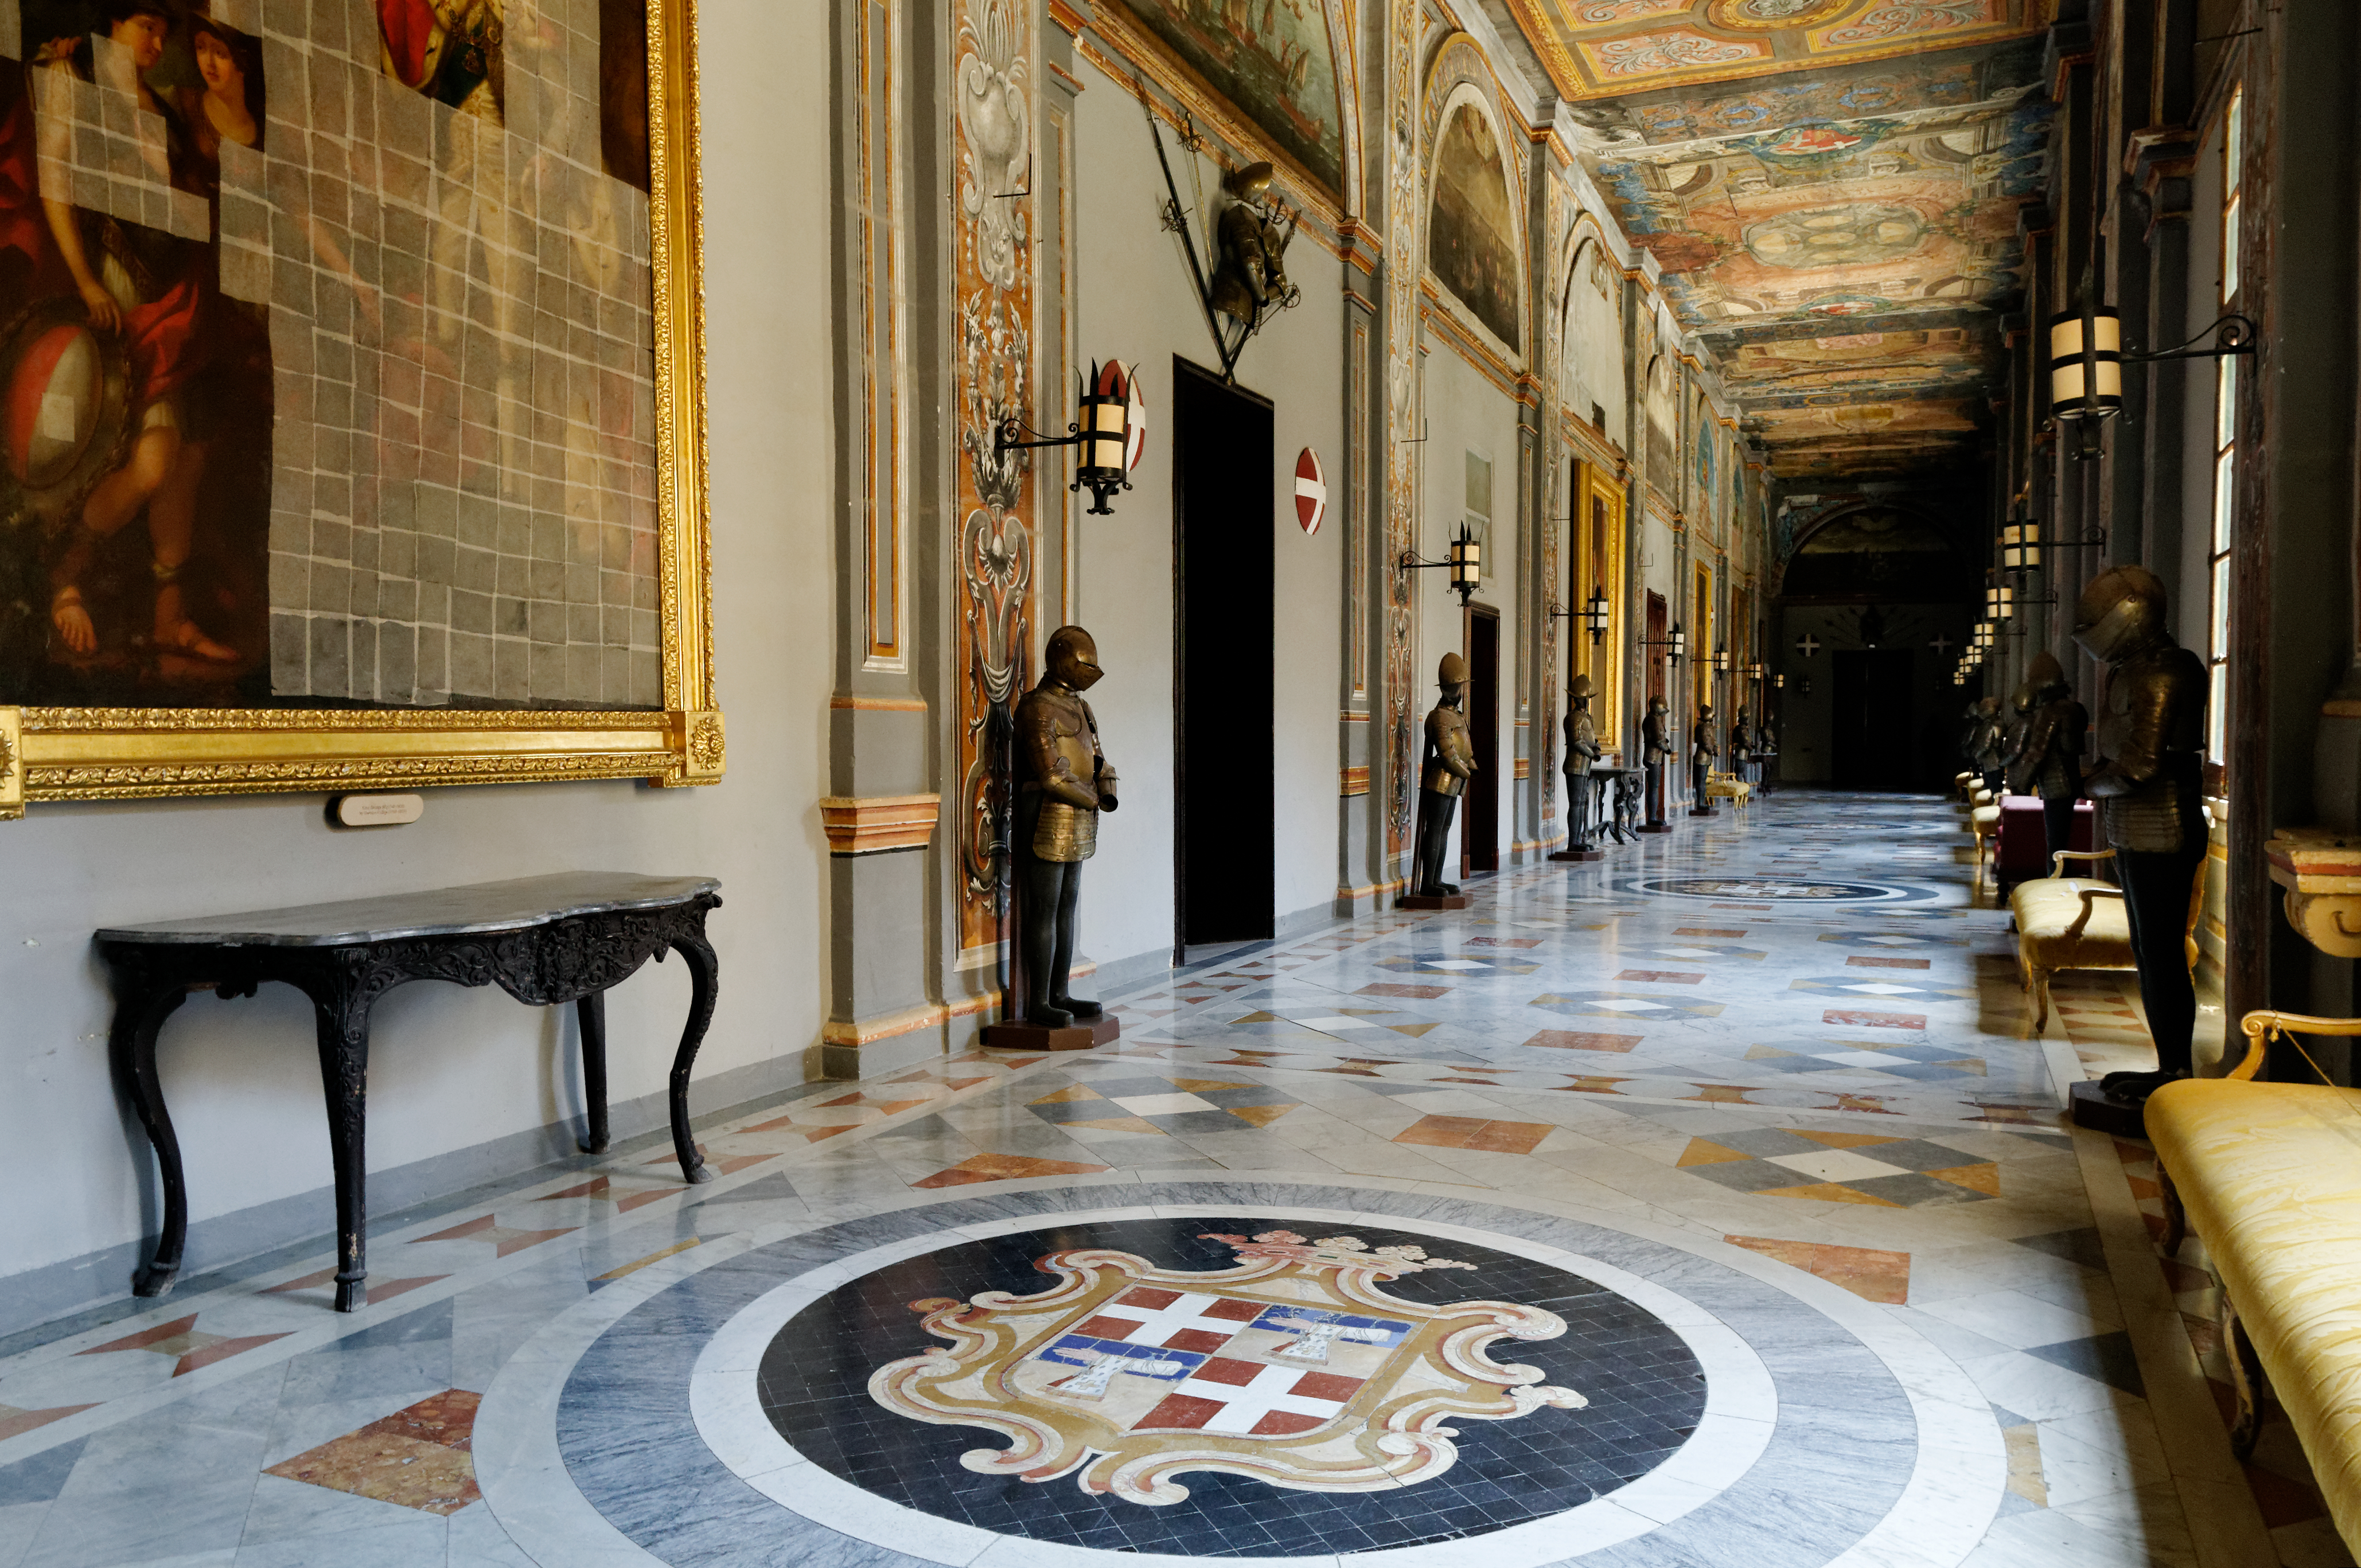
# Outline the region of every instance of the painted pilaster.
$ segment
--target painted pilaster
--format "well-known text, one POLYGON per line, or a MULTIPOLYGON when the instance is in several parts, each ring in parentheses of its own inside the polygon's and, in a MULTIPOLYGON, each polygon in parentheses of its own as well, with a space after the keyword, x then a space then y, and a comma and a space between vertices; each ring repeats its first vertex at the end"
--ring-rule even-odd
POLYGON ((930 751, 929 705, 917 679, 932 643, 914 611, 911 568, 919 470, 914 460, 912 276, 923 231, 914 223, 912 135, 922 35, 904 0, 864 0, 842 12, 836 33, 832 162, 836 251, 835 365, 837 597, 834 684, 828 716, 827 791, 818 808, 829 843, 829 1001, 818 1064, 828 1077, 857 1077, 892 1057, 928 1056, 942 1049, 932 953, 908 933, 932 929, 927 850, 939 805, 930 751))

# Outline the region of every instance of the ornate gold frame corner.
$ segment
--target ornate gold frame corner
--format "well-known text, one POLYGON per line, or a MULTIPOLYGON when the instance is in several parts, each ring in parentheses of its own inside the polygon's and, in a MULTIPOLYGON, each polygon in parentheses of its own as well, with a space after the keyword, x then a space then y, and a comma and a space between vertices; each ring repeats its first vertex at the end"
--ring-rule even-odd
POLYGON ((451 784, 637 779, 665 786, 712 784, 724 773, 725 731, 716 696, 711 590, 697 0, 647 0, 651 184, 663 706, 662 710, 229 709, 0 707, 0 822, 20 817, 28 804, 265 792, 350 791, 451 784))

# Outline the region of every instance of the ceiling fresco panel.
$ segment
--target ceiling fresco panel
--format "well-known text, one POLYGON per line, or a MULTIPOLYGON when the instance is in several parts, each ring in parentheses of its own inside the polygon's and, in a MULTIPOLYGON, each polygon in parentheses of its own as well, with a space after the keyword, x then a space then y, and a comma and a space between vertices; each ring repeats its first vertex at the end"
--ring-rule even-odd
MULTIPOLYGON (((2041 88, 2039 44, 2027 39, 1597 101, 1578 111, 1580 154, 1621 227, 1660 262, 1664 299, 1714 357, 1727 389, 1751 413, 1944 401, 1969 407, 2002 364, 1996 325, 2023 298, 2019 213, 2042 185, 2052 104, 2041 88)), ((1849 440, 1885 466, 1947 446, 1954 457, 1978 438, 1975 421, 1960 418, 1876 431, 1768 420, 1757 433, 1773 447, 1774 471, 1821 470, 1822 458, 1849 440)), ((1902 7, 1848 1, 1828 31, 1897 27, 1902 7)), ((2005 0, 1976 0, 1951 8, 1962 27, 2005 0)), ((1914 26, 1939 39, 1958 30, 1929 13, 1914 26)))
POLYGON ((1509 0, 1512 11, 1563 96, 1576 101, 1675 85, 1692 85, 1894 58, 1925 50, 2033 37, 2048 27, 2055 13, 2055 0, 1509 0))

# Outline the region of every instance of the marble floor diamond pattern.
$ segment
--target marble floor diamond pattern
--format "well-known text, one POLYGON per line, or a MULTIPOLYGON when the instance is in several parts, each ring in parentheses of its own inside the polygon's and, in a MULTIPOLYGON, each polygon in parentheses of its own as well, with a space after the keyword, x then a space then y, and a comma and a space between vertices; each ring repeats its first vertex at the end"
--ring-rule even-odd
MULTIPOLYGON (((1559 1562, 1601 1515, 1548 1512, 1506 1477, 1550 1464, 1565 1411, 1458 1424, 1472 1453, 1527 1457, 1397 1489, 1377 1535, 1368 1510, 1234 1476, 1153 1528, 1060 1482, 1055 1539, 1012 1535, 997 1505, 932 1524, 849 1483, 794 1484, 795 1453, 730 1484, 753 1533, 697 1532, 723 1493, 653 1479, 599 1503, 564 1444, 691 1400, 692 1365, 737 1365, 723 1310, 677 1303, 788 1289, 829 1245, 910 1258, 932 1238, 982 1248, 997 1277, 1046 1287, 1031 1253, 991 1252, 993 1205, 1109 1212, 1282 1213, 1304 1192, 1373 1234, 1412 1235, 1451 1215, 1509 1293, 1517 1230, 1547 1235, 1609 1292, 1561 1319, 1593 1325, 1598 1302, 1757 1346, 1701 1374, 1747 1417, 1697 1425, 1678 1462, 1730 1469, 1715 1482, 1619 1478, 1630 1532, 1596 1558, 1626 1568, 1718 1561, 1818 1568, 1830 1530, 1856 1541, 1848 1563, 1970 1568, 2349 1564, 2286 1420, 2270 1410, 2253 1462, 2232 1461, 2215 1282, 2197 1242, 2167 1260, 2152 1154, 2063 1124, 2063 1080, 2137 1063, 2147 1041, 2131 976, 2059 976, 2048 1028, 2037 1035, 1957 807, 1940 801, 1784 792, 1581 866, 1534 864, 1474 882, 1465 913, 1384 913, 1223 956, 1105 999, 1126 1031, 1116 1047, 1080 1056, 961 1055, 860 1083, 820 1083, 698 1119, 712 1184, 685 1186, 660 1134, 376 1221, 368 1308, 339 1318, 324 1240, 218 1268, 160 1302, 116 1301, 0 1342, 0 1566, 768 1562, 761 1509, 800 1520, 796 1561, 1073 1565, 1097 1551, 1349 1559, 1359 1541, 1409 1540, 1400 1568, 1559 1562), (1952 1485, 1905 1490, 1880 1448, 1931 1440, 1849 1400, 1875 1382, 1826 1381, 1838 1433, 1814 1440, 1809 1405, 1746 1404, 1748 1354, 1770 1368, 1821 1342, 1872 1347, 1972 1420, 1937 1445, 1973 1458, 1952 1485), (1679 1537, 1683 1507, 1786 1464, 1810 1441, 1832 1442, 1812 1484, 1708 1545, 1679 1537), (1770 1282, 1805 1315, 1770 1337, 1725 1277, 1770 1282), (621 1332, 663 1310, 675 1326, 640 1339, 621 1332), (1808 883, 1852 890, 1841 900, 1776 893, 1808 883), (582 1407, 526 1398, 537 1377, 582 1407)), ((867 1344, 925 1348, 910 1300, 840 1294, 866 1327, 800 1346, 879 1443, 916 1454, 937 1431, 866 1403, 867 1344)), ((1202 1376, 1109 1366, 1101 1379, 1167 1376, 1246 1387, 1349 1428, 1368 1371, 1291 1370, 1273 1341, 1202 1376)), ((736 1464, 719 1417, 673 1445, 736 1464)), ((1355 1232, 1323 1219, 1287 1232, 1314 1251, 1355 1232)), ((859 1472, 851 1426, 811 1438, 859 1472)), ((1615 1426, 1602 1385, 1583 1420, 1615 1426)), ((1348 1312, 1318 1343, 1352 1344, 1348 1312)))

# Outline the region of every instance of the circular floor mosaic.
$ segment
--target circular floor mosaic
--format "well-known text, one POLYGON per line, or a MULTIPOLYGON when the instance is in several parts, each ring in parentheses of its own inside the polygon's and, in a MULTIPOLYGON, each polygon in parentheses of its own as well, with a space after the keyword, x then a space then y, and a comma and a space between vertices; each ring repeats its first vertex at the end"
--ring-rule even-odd
POLYGON ((1617 884, 1620 891, 1732 902, 1773 902, 1803 904, 1858 902, 1902 903, 1932 900, 1938 894, 1930 888, 1883 883, 1770 878, 1655 877, 1624 879, 1617 884))
POLYGON ((1256 1555, 1404 1546, 1490 1532, 1571 1509, 1651 1473, 1681 1448, 1706 1411, 1706 1373, 1676 1332, 1629 1299, 1561 1266, 1457 1243, 1449 1259, 1428 1254, 1420 1233, 1369 1227, 1315 1238, 1259 1220, 1216 1214, 1069 1226, 964 1243, 878 1269, 802 1308, 764 1351, 758 1383, 762 1409, 786 1444, 834 1475, 907 1508, 1009 1535, 1129 1551, 1197 1554, 1208 1518, 1230 1522, 1213 1555, 1256 1555), (974 1446, 979 1428, 1007 1445, 998 1452, 974 1446))
POLYGON ((1905 1541, 1932 1562, 1979 1540, 2001 1497, 2006 1465, 1990 1411, 1949 1359, 1856 1297, 1739 1249, 1633 1221, 1584 1219, 1370 1186, 1277 1181, 1082 1184, 920 1205, 811 1229, 706 1263, 692 1250, 597 1294, 554 1323, 496 1379, 478 1419, 478 1478, 496 1514, 531 1519, 536 1538, 662 1563, 857 1562, 865 1568, 1343 1560, 1402 1568, 1535 1568, 1576 1559, 1605 1568, 1711 1560, 1809 1568, 1905 1541))

